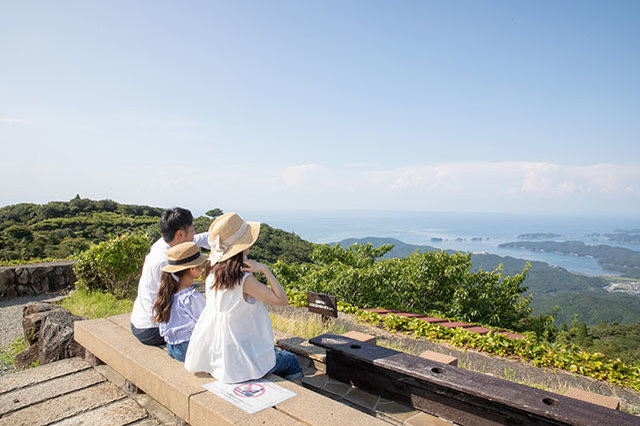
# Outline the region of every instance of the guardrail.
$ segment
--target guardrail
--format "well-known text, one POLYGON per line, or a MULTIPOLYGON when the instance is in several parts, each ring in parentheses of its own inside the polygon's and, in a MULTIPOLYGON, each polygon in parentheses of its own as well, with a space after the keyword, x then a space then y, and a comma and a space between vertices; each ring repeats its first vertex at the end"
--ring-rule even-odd
POLYGON ((571 425, 640 425, 640 417, 560 395, 433 361, 383 347, 369 344, 334 334, 324 334, 310 339, 311 343, 327 350, 326 361, 327 374, 333 378, 353 385, 386 398, 409 404, 418 409, 462 425, 526 425, 530 424, 571 425))

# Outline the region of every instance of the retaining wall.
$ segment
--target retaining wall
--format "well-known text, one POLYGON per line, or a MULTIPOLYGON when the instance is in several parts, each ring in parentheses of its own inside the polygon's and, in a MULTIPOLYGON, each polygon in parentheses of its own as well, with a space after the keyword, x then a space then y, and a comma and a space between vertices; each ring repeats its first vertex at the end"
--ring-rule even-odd
POLYGON ((71 285, 77 280, 72 268, 74 261, 65 261, 8 266, 0 266, 0 299, 5 299, 25 295, 36 295, 44 293, 56 291, 71 285))

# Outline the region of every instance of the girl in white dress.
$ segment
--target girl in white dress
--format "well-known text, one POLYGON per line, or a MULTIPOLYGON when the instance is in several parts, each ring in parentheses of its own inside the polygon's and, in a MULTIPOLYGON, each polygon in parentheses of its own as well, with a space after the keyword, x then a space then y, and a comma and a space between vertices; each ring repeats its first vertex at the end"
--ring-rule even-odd
POLYGON ((291 380, 301 380, 302 370, 295 355, 286 351, 275 350, 271 322, 264 304, 287 305, 288 299, 285 291, 266 265, 247 258, 249 248, 258 238, 260 224, 256 222, 246 222, 235 213, 227 213, 215 219, 209 229, 209 241, 212 248, 206 272, 206 305, 193 331, 185 360, 185 368, 190 372, 206 371, 218 380, 227 383, 235 383, 260 378, 269 373, 274 373, 291 380), (251 273, 262 273, 267 277, 268 286, 259 282, 251 273))

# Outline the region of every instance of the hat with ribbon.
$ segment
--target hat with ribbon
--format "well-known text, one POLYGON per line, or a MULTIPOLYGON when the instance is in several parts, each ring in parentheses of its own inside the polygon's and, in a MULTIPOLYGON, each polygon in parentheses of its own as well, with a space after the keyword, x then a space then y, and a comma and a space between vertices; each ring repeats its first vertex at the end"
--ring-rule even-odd
POLYGON ((194 242, 184 242, 171 247, 167 252, 168 264, 161 268, 163 272, 174 273, 183 270, 203 265, 208 260, 206 256, 201 254, 198 248, 194 242))
POLYGON ((252 246, 256 241, 258 237, 260 229, 260 222, 246 222, 240 216, 235 213, 226 213, 215 219, 210 226, 208 239, 211 247, 209 258, 211 265, 224 261, 252 246))

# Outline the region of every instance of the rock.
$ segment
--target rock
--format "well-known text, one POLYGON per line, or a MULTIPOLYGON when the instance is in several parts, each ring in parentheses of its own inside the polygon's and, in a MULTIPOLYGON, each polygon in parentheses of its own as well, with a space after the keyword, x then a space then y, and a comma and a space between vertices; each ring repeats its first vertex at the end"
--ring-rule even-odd
POLYGON ((16 270, 17 276, 17 282, 20 284, 24 285, 28 283, 29 281, 29 271, 26 269, 22 269, 20 273, 19 274, 16 270))
POLYGON ((25 338, 32 344, 39 339, 38 334, 41 328, 43 320, 48 314, 54 310, 63 310, 62 308, 52 305, 54 308, 49 310, 37 312, 24 316, 23 317, 22 324, 25 338))
POLYGON ((54 309, 60 308, 60 307, 51 303, 43 302, 33 302, 26 305, 23 309, 23 317, 37 312, 41 312, 48 311, 54 309))
POLYGON ((24 369, 30 366, 38 360, 38 345, 32 345, 15 356, 14 362, 16 369, 24 369))
POLYGON ((54 285, 49 287, 55 287, 48 290, 52 291, 65 287, 70 283, 64 275, 58 275, 56 276, 55 277, 55 283, 54 285))
POLYGON ((66 358, 78 356, 83 358, 84 354, 84 348, 77 343, 73 338, 74 334, 73 321, 87 319, 82 317, 76 316, 63 309, 49 311, 46 315, 42 323, 37 344, 39 348, 38 354, 38 358, 41 365, 66 358))
POLYGON ((0 293, 5 293, 12 284, 13 280, 13 274, 11 270, 2 270, 4 271, 0 271, 0 293))

